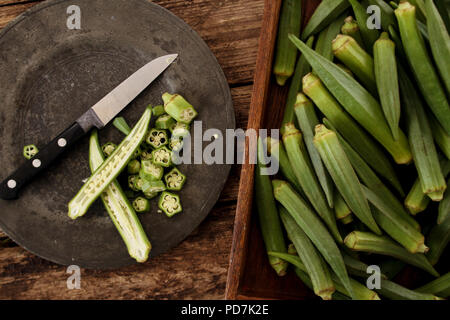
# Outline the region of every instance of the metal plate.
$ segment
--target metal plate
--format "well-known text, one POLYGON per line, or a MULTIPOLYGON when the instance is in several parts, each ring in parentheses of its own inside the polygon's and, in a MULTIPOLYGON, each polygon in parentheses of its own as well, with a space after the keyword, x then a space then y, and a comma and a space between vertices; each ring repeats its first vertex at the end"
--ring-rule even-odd
MULTIPOLYGON (((53 0, 37 5, 16 19, 0 33, 0 91, 2 98, 0 109, 0 178, 3 179, 23 161, 22 147, 27 144, 44 145, 123 80, 146 63, 159 56, 171 53, 179 53, 178 60, 121 113, 132 125, 137 121, 147 104, 160 104, 162 92, 179 92, 198 109, 203 130, 214 127, 225 133, 226 128, 235 129, 235 122, 230 91, 221 68, 205 43, 188 25, 165 9, 144 0, 53 0), (81 9, 81 30, 69 30, 66 25, 68 5, 77 4, 81 9)), ((57 263, 66 265, 73 264, 88 268, 116 268, 133 263, 119 235, 99 200, 95 203, 84 217, 73 221, 67 217, 67 204, 82 185, 82 180, 90 175, 88 164, 88 138, 85 138, 47 171, 41 175, 22 191, 18 201, 0 201, 0 227, 18 244, 35 254, 57 263)), ((171 219, 157 212, 157 200, 152 200, 152 211, 139 216, 153 246, 151 257, 165 252, 185 239, 205 218, 216 202, 229 174, 230 165, 180 165, 180 170, 186 173, 188 182, 180 194, 185 212, 171 219)), ((102 143, 109 141, 118 142, 124 137, 110 125, 100 132, 102 143)))

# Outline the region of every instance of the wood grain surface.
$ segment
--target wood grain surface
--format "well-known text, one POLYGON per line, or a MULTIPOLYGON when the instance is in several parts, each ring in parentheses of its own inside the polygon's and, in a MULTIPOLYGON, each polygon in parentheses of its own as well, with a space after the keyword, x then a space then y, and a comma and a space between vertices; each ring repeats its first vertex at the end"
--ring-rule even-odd
MULTIPOLYGON (((68 290, 66 284, 67 279, 66 268, 41 259, 27 252, 13 243, 0 230, 0 299, 223 299, 224 295, 238 191, 240 167, 235 166, 217 204, 208 217, 192 235, 176 248, 142 265, 137 265, 113 271, 103 271, 81 270, 81 290, 68 290)), ((158 0, 153 2, 161 5, 180 17, 201 35, 216 56, 223 69, 231 87, 237 123, 237 127, 246 128, 256 59, 258 41, 261 28, 264 0, 237 0, 158 0)), ((12 19, 40 1, 0 0, 0 28, 6 26, 12 19)))

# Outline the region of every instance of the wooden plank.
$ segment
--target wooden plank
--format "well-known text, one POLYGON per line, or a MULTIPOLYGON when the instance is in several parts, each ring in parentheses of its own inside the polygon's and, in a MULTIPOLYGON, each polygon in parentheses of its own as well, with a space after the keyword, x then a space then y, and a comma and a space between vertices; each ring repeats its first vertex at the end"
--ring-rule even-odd
POLYGON ((39 2, 43 0, 0 0, 0 6, 8 6, 22 3, 27 2, 39 2))

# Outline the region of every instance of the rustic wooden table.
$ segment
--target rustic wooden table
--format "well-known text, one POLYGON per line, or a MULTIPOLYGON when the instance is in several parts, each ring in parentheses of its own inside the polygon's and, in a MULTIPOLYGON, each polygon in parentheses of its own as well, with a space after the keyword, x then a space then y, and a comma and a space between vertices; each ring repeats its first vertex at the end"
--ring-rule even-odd
MULTIPOLYGON (((224 297, 226 279, 236 205, 240 167, 235 166, 218 202, 208 217, 193 234, 177 247, 162 255, 144 264, 113 271, 81 270, 81 290, 68 290, 66 283, 68 275, 65 267, 41 259, 14 244, 0 231, 0 299, 220 299, 224 297)), ((263 10, 263 0, 155 0, 154 2, 168 9, 181 18, 200 34, 216 56, 224 71, 232 91, 237 124, 241 128, 246 128, 260 28, 263 10)), ((0 28, 4 27, 14 18, 42 0, 0 0, 0 28)))

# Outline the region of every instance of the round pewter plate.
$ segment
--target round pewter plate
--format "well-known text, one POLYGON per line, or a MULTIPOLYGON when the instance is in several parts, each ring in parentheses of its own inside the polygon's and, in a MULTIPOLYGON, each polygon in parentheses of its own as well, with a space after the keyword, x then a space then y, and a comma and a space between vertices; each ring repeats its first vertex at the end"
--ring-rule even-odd
MULTIPOLYGON (((120 114, 133 126, 148 104, 162 104, 161 95, 165 92, 180 93, 197 108, 203 131, 210 128, 219 129, 225 137, 225 129, 235 129, 234 112, 229 88, 221 68, 205 43, 188 25, 165 9, 144 0, 53 0, 37 5, 10 23, 0 34, 0 92, 2 99, 0 107, 0 179, 4 179, 23 162, 22 147, 28 144, 43 146, 125 79, 148 62, 162 55, 179 53, 178 59, 154 82, 120 114), (67 27, 67 8, 74 4, 81 8, 81 30, 72 30, 67 27)), ((100 201, 96 201, 85 216, 73 221, 67 215, 67 204, 82 186, 82 181, 90 175, 88 160, 88 135, 22 191, 18 200, 8 201, 0 200, 0 228, 18 244, 40 257, 64 265, 77 265, 87 268, 116 268, 135 263, 128 255, 125 245, 100 201)), ((180 194, 184 211, 171 219, 157 212, 157 199, 152 200, 152 211, 138 215, 153 246, 150 258, 167 251, 181 242, 204 220, 216 202, 231 170, 229 165, 184 164, 179 167, 189 179, 180 194)), ((101 142, 120 142, 123 136, 110 124, 99 133, 101 142)))

